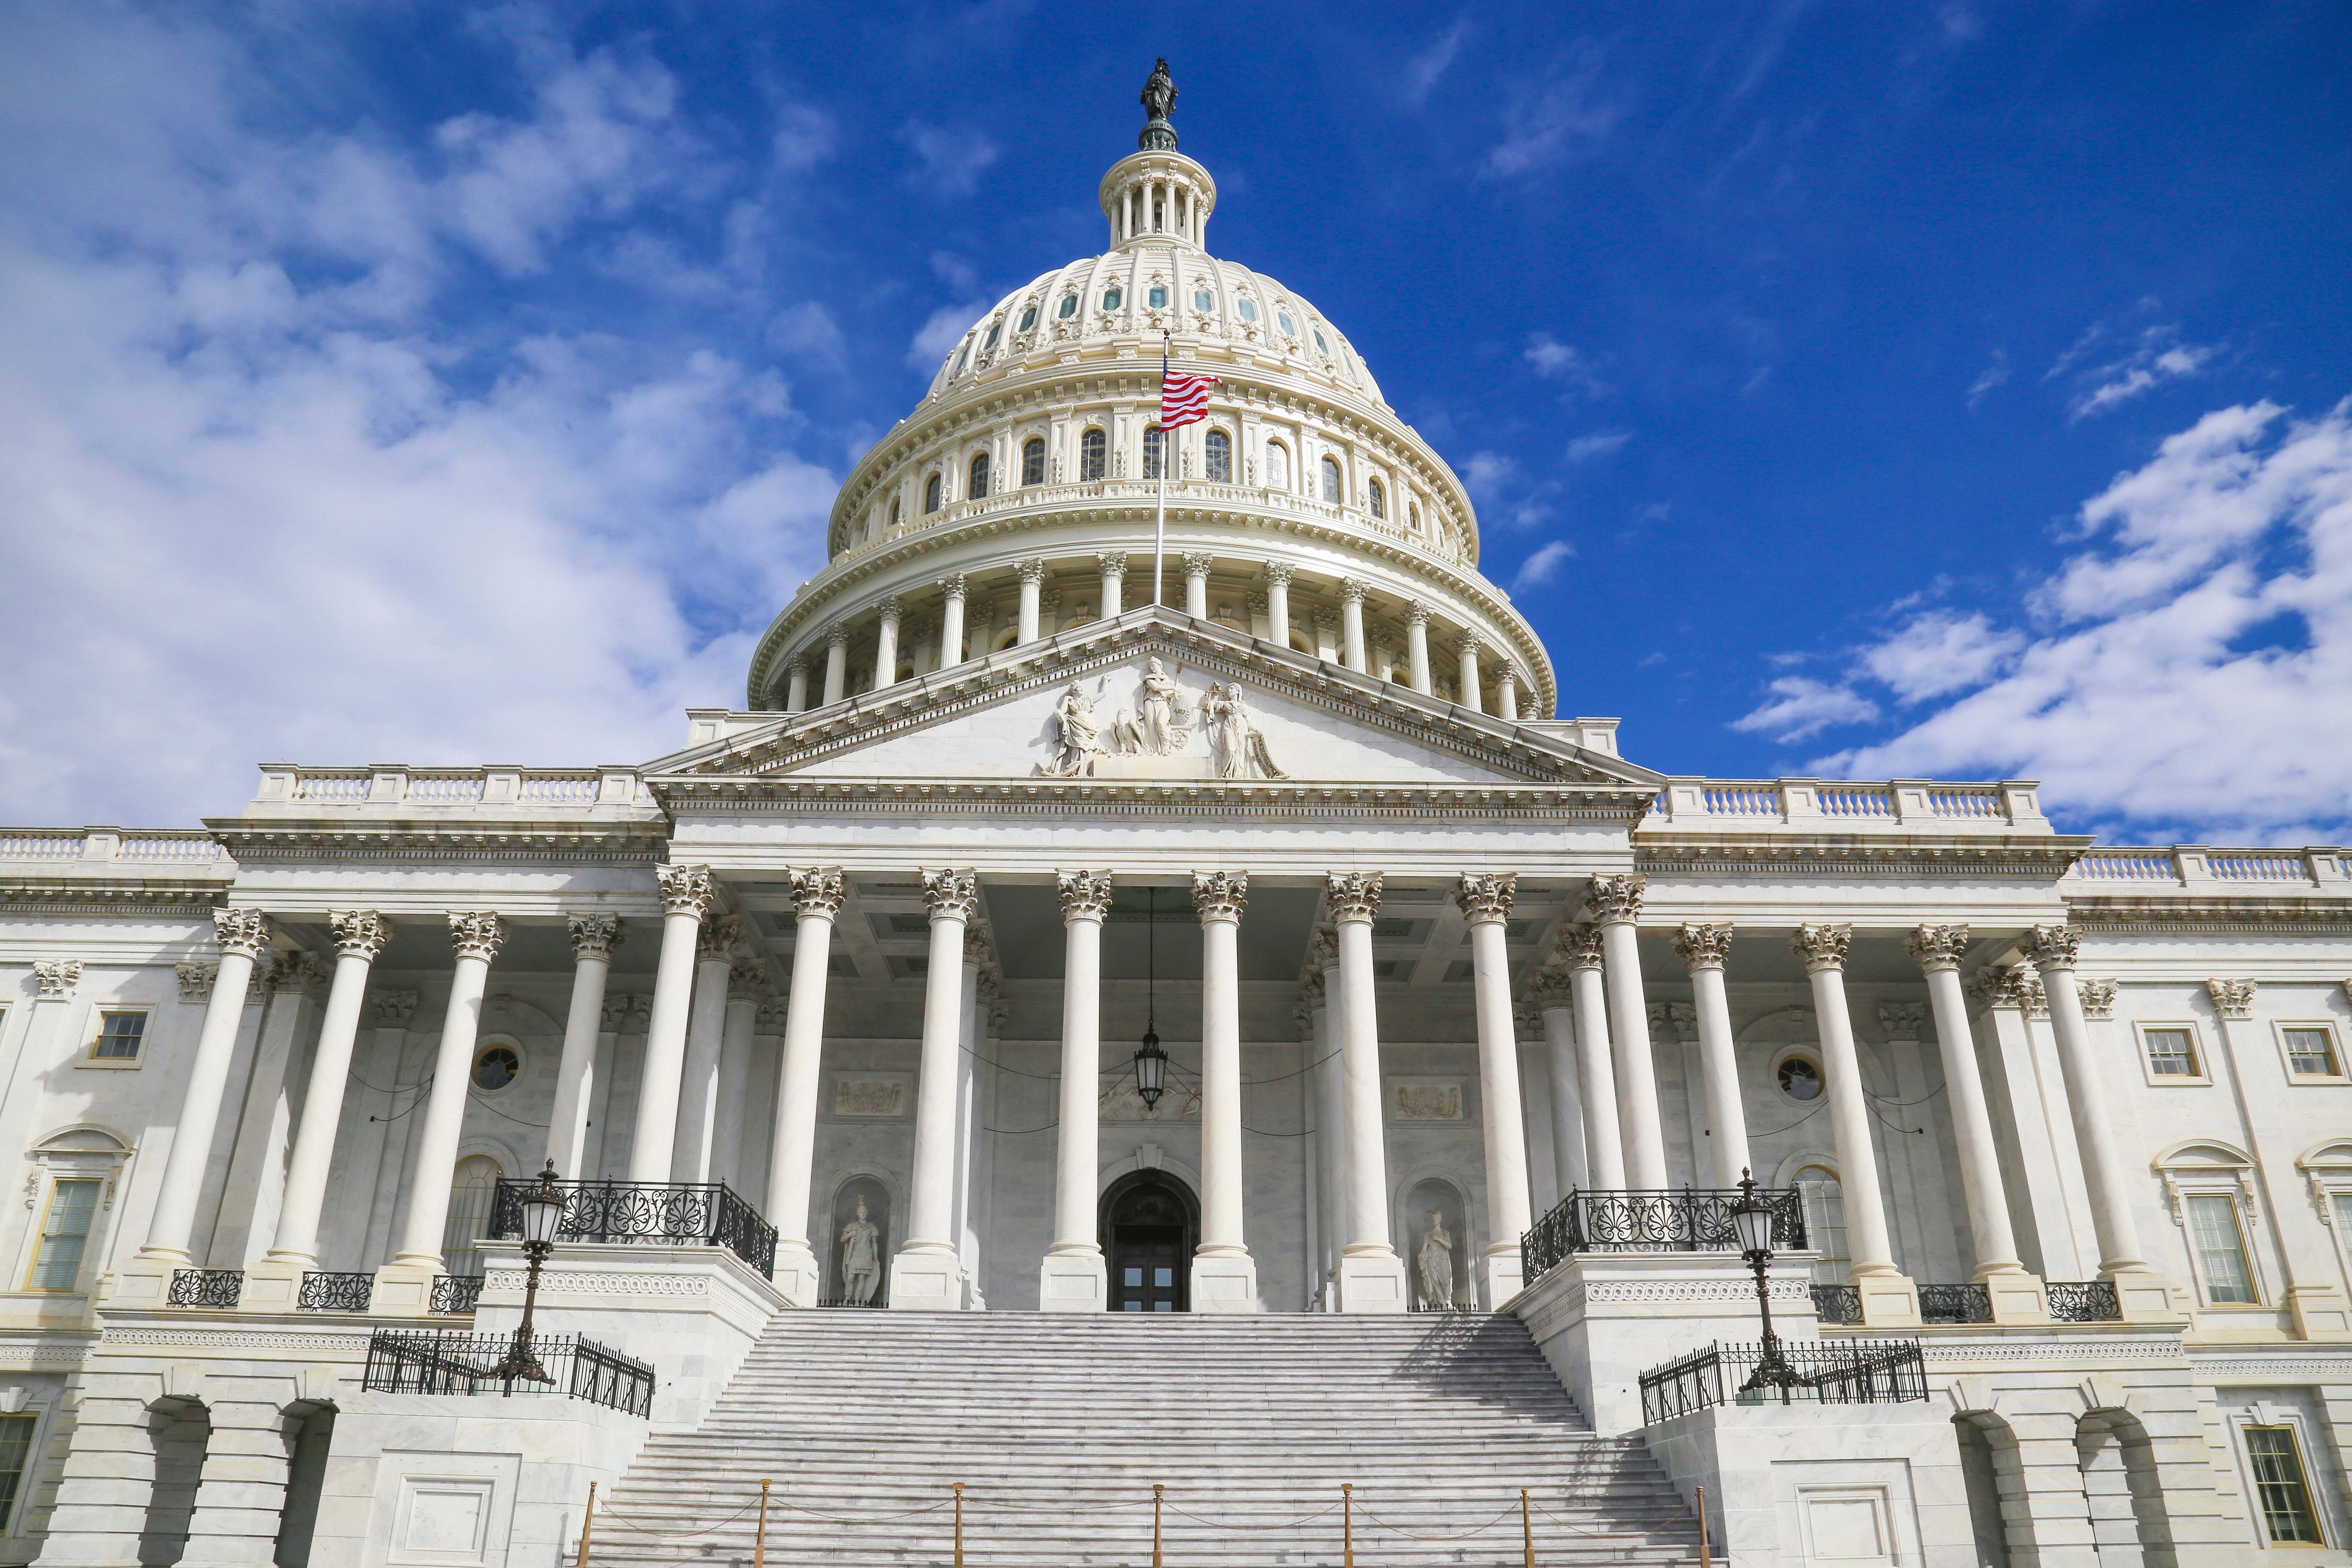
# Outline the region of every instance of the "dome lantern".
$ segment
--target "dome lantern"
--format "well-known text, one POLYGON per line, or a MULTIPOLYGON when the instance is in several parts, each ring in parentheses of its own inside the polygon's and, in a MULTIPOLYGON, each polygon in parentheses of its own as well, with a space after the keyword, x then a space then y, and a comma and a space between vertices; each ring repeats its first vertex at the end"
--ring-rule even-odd
POLYGON ((1160 58, 1139 97, 1149 119, 1138 136, 1139 151, 1113 166, 1102 182, 1097 196, 1109 226, 1109 247, 1114 249, 1139 240, 1159 237, 1205 249, 1204 226, 1215 202, 1215 184, 1200 163, 1178 152, 1178 135, 1168 119, 1177 94, 1164 58, 1160 58))

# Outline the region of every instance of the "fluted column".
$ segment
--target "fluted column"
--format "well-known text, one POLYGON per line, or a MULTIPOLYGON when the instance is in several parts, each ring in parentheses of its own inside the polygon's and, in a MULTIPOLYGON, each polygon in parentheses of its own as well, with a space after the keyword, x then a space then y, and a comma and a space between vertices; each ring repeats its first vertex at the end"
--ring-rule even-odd
POLYGON ((1194 873, 1192 897, 1202 931, 1202 1215, 1200 1241, 1192 1268, 1192 1305, 1195 1311, 1253 1311, 1258 1309, 1255 1265, 1244 1240, 1238 927, 1248 892, 1245 872, 1194 873))
POLYGON ((845 694, 850 629, 845 621, 835 621, 826 628, 826 660, 823 689, 824 703, 829 705, 842 700, 845 694))
POLYGON ((1294 574, 1294 567, 1286 562, 1268 562, 1265 568, 1265 591, 1270 635, 1269 639, 1280 648, 1290 648, 1290 616, 1288 591, 1294 574))
POLYGON ((808 705, 808 661, 806 654, 795 654, 787 663, 787 692, 784 707, 787 713, 795 713, 805 710, 808 705))
POLYGON ((719 1058, 717 1107, 709 1180, 723 1183, 741 1195, 751 1191, 750 1176, 741 1168, 749 1083, 760 1011, 769 994, 765 963, 754 953, 740 951, 730 960, 719 1058))
POLYGON ((1622 1120, 1618 1110, 1616 1079, 1604 978, 1604 943, 1600 927, 1587 924, 1571 928, 1562 941, 1572 1000, 1589 1188, 1601 1191, 1618 1191, 1627 1188, 1622 1120))
POLYGON ((634 1183, 665 1183, 670 1181, 698 941, 702 921, 715 905, 716 887, 707 866, 657 866, 656 874, 665 910, 663 935, 645 1043, 635 1123, 631 1146, 627 1178, 634 1183))
POLYGON ((1871 1130, 1871 1116, 1843 982, 1843 965, 1853 936, 1851 926, 1808 924, 1796 928, 1790 945, 1807 968, 1818 1025, 1851 1259, 1851 1278, 1862 1289, 1864 1321, 1874 1325, 1918 1321, 1916 1291, 1893 1259, 1888 1220, 1871 1130))
POLYGON ((937 584, 943 595, 940 637, 939 667, 945 669, 966 660, 966 577, 960 572, 940 579, 937 584))
POLYGON ((1186 614, 1197 619, 1209 619, 1208 580, 1214 558, 1211 553, 1203 552, 1187 552, 1182 558, 1186 584, 1186 614))
POLYGON ((1041 591, 1045 573, 1045 563, 1039 558, 1020 562, 1017 568, 1019 586, 1016 637, 1018 644, 1024 645, 1035 641, 1039 636, 1041 591))
POLYGON ((1518 717, 1517 674, 1512 666, 1506 662, 1497 673, 1496 715, 1507 721, 1517 722, 1518 717))
POLYGON ((1317 928, 1309 939, 1309 963, 1313 969, 1313 1019, 1318 1055, 1318 1127, 1324 1130, 1325 1258, 1319 1286, 1323 1310, 1337 1310, 1339 1265, 1351 1233, 1348 1193, 1349 1169, 1347 1135, 1347 1095, 1342 1058, 1342 991, 1336 930, 1328 926, 1317 928))
POLYGON ((1433 682, 1430 660, 1428 627, 1430 611, 1427 605, 1414 601, 1405 606, 1410 684, 1412 689, 1423 695, 1433 694, 1433 682))
POLYGON ((730 915, 706 919, 697 934, 697 962, 680 1074, 680 1087, 669 1182, 701 1183, 715 1180, 712 1173, 719 1105, 719 1086, 730 966, 740 940, 740 918, 730 915))
POLYGON ((787 872, 798 913, 771 1152, 765 1217, 779 1228, 774 1282, 792 1306, 814 1306, 818 1295, 820 1268, 810 1241, 810 1202, 831 935, 845 898, 845 879, 841 868, 824 867, 787 872))
POLYGON ((1346 578, 1339 583, 1342 623, 1342 661, 1349 669, 1363 672, 1368 668, 1363 606, 1370 584, 1359 579, 1346 578))
POLYGON ((1456 702, 1461 706, 1475 710, 1484 710, 1479 658, 1485 645, 1475 633, 1465 631, 1458 635, 1456 641, 1458 654, 1456 702))
POLYGON ((1534 1012, 1536 1027, 1543 1038, 1550 1098, 1552 1142, 1559 1197, 1592 1185, 1582 1109, 1583 1095, 1576 1051, 1572 989, 1565 966, 1554 963, 1532 977, 1526 990, 1526 1003, 1534 1012))
POLYGON ((1097 554, 1100 589, 1098 605, 1100 618, 1108 619, 1121 614, 1123 577, 1127 569, 1128 554, 1123 552, 1109 552, 1097 554))
POLYGON ((1717 1189, 1732 1189, 1749 1173, 1750 1158, 1736 1052, 1723 974, 1734 929, 1728 924, 1684 924, 1673 939, 1675 952, 1686 965, 1692 980, 1706 1110, 1710 1124, 1712 1156, 1709 1181, 1717 1189))
POLYGON ((1669 1184, 1636 932, 1646 879, 1637 875, 1594 878, 1590 896, 1591 919, 1601 932, 1616 1100, 1623 1142, 1626 1185, 1635 1190, 1663 1190, 1669 1184))
POLYGON ((1338 942, 1343 1084, 1346 1102, 1349 1237, 1340 1263, 1339 1310, 1361 1313, 1402 1313, 1407 1310, 1403 1265, 1391 1242, 1383 1119, 1383 1089, 1374 989, 1370 931, 1381 895, 1382 879, 1380 873, 1344 873, 1328 878, 1327 900, 1338 942))
POLYGON ((896 683, 902 603, 897 595, 884 596, 877 606, 878 616, 874 675, 871 689, 880 690, 896 683))
POLYGON ((958 1075, 963 1006, 963 952, 965 929, 977 909, 977 877, 969 870, 943 869, 920 873, 930 928, 909 1205, 905 1241, 892 1262, 889 1303, 894 1310, 952 1310, 960 1306, 960 1258, 952 1233, 958 1075))
POLYGON ((1497 1310, 1517 1293, 1525 1281, 1520 1240, 1533 1222, 1505 924, 1515 896, 1516 874, 1461 876, 1454 898, 1469 924, 1484 1121, 1489 1237, 1484 1275, 1488 1310, 1497 1310))
MULTIPOLYGON (((494 911, 457 911, 447 916, 457 959, 411 1176, 407 1208, 394 1259, 385 1268, 429 1277, 445 1267, 442 1247, 470 1081, 481 1006, 488 969, 505 937, 501 921, 494 911)), ((385 1283, 380 1277, 377 1293, 382 1298, 385 1283)))
POLYGON ((1066 947, 1054 1237, 1040 1272, 1040 1307, 1047 1311, 1105 1310, 1108 1305, 1106 1262, 1097 1238, 1097 1192, 1099 1167, 1098 1088, 1100 1069, 1100 936, 1113 892, 1108 873, 1066 870, 1057 873, 1057 890, 1065 920, 1066 947))
POLYGON ((1906 937, 1906 951, 1921 965, 1927 979, 1948 1109, 1953 1126, 1974 1258, 1973 1281, 1987 1285, 1996 1322, 2032 1321, 2047 1315, 2039 1280, 2023 1268, 2017 1250, 1994 1132, 1971 1035, 1958 968, 1971 939, 1969 927, 1921 925, 1906 937))
POLYGON ((612 955, 623 939, 620 918, 612 915, 572 916, 568 921, 575 969, 545 1154, 562 1177, 584 1178, 586 1134, 595 1085, 597 1054, 612 955))

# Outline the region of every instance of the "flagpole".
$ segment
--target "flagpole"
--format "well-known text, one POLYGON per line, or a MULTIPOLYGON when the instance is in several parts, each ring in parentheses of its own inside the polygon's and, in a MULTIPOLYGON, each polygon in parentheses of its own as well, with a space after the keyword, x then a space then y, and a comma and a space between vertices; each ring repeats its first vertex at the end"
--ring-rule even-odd
POLYGON ((1167 474, 1171 457, 1170 433, 1165 422, 1165 394, 1169 365, 1170 333, 1163 330, 1163 369, 1160 394, 1162 415, 1160 429, 1162 438, 1155 530, 1152 603, 1156 605, 1161 603, 1166 489, 1167 474))

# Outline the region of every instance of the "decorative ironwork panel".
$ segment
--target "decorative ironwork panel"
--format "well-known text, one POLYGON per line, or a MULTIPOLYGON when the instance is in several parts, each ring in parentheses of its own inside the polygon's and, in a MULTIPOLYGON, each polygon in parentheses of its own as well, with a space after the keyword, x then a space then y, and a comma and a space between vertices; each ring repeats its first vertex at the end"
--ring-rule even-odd
MULTIPOLYGON (((722 1184, 649 1184, 610 1181, 562 1181, 557 1184, 570 1200, 556 1237, 557 1241, 723 1246, 772 1279, 777 1232, 751 1205, 722 1184)), ((521 1236, 521 1194, 539 1186, 538 1182, 508 1178, 498 1183, 486 1235, 511 1239, 521 1236)))
POLYGON ((1765 1353, 1762 1343, 1717 1343, 1643 1374, 1640 1380, 1645 1426, 1711 1405, 1777 1403, 1871 1404, 1921 1402, 1928 1398, 1924 1363, 1917 1340, 1897 1341, 1780 1342, 1779 1348, 1791 1375, 1790 1383, 1748 1386, 1765 1353))
POLYGON ((2112 1281, 2097 1280, 2079 1282, 2046 1282, 2045 1290, 2050 1314, 2056 1321, 2084 1322, 2120 1321, 2121 1315, 2116 1287, 2112 1281))
MULTIPOLYGON (((1733 1215, 1744 1195, 1737 1190, 1684 1188, 1680 1190, 1574 1190, 1522 1237, 1523 1258, 1528 1279, 1538 1278, 1572 1253, 1593 1251, 1735 1251, 1740 1249, 1733 1215)), ((1759 1189, 1756 1196, 1773 1210, 1776 1250, 1799 1250, 1808 1245, 1802 1205, 1796 1189, 1759 1189)))
POLYGON ((436 1314, 467 1315, 473 1313, 486 1282, 486 1275, 437 1275, 434 1283, 429 1310, 436 1314))
POLYGON ((650 1365, 577 1335, 534 1335, 526 1345, 512 1335, 385 1329, 372 1334, 362 1387, 372 1392, 511 1397, 572 1397, 645 1417, 649 1415, 656 1377, 650 1365), (538 1363, 544 1379, 519 1375, 514 1352, 525 1349, 538 1363))
POLYGON ((1812 1285, 1811 1293, 1819 1322, 1839 1325, 1854 1325, 1863 1322, 1862 1300, 1860 1288, 1853 1285, 1812 1285))
POLYGON ((1921 1284, 1917 1288, 1922 1322, 1928 1324, 1944 1325, 1990 1324, 1993 1321, 1989 1287, 1982 1284, 1921 1284))
POLYGON ((373 1278, 372 1273, 310 1272, 303 1274, 298 1299, 298 1309, 306 1311, 367 1312, 371 1306, 373 1278))
POLYGON ((174 1271, 167 1298, 168 1306, 234 1310, 240 1300, 244 1273, 240 1270, 183 1268, 174 1271))
POLYGON ((866 1301, 857 1301, 843 1297, 824 1297, 818 1300, 816 1306, 821 1309, 863 1310, 887 1310, 887 1301, 877 1297, 877 1299, 866 1301))

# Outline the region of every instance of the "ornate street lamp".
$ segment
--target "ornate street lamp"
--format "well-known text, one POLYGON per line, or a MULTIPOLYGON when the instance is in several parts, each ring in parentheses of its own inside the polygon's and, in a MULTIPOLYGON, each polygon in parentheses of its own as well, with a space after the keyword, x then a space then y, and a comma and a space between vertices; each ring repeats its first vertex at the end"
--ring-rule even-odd
POLYGON ((1770 1205, 1758 1198, 1753 1175, 1745 1168, 1738 1187, 1741 1196, 1730 1214, 1743 1257, 1754 1271, 1762 1328, 1762 1351, 1758 1365, 1738 1392, 1744 1395, 1776 1391, 1783 1403, 1787 1403, 1799 1378, 1785 1356, 1770 1319, 1767 1268, 1773 1251, 1775 1215, 1770 1205))
POLYGON ((493 1374, 506 1381, 552 1382, 531 1349, 535 1300, 542 1263, 551 1252, 569 1199, 561 1187, 551 1158, 535 1185, 520 1194, 523 1247, 529 1261, 525 1303, 511 1348, 493 1374))
POLYGON ((1156 888, 1147 887, 1147 942, 1148 963, 1147 1029, 1132 1059, 1138 1092, 1148 1110, 1154 1107, 1165 1089, 1165 1075, 1169 1058, 1161 1047, 1156 1030, 1156 888))

